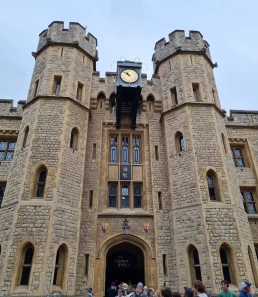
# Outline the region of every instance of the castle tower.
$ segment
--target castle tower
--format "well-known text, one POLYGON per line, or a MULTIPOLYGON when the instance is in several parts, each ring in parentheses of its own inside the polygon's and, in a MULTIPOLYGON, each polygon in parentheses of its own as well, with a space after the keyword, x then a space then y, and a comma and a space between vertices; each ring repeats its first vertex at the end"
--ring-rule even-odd
POLYGON ((5 216, 10 215, 12 223, 5 227, 10 231, 1 234, 2 253, 5 260, 1 268, 1 294, 22 293, 32 295, 45 295, 56 292, 64 292, 71 295, 75 293, 75 281, 81 212, 82 188, 89 116, 89 107, 92 75, 97 58, 97 39, 89 33, 86 38, 84 29, 79 23, 69 23, 69 29, 64 29, 64 22, 53 22, 39 36, 39 42, 37 50, 33 55, 36 59, 27 101, 25 106, 16 149, 6 188, 3 206, 8 205, 5 216))
POLYGON ((220 288, 221 279, 227 279, 235 289, 242 279, 249 279, 252 283, 257 273, 257 264, 252 236, 242 201, 235 167, 233 163, 224 120, 224 114, 221 109, 213 73, 213 68, 217 65, 212 62, 209 50, 209 45, 203 38, 200 32, 191 31, 188 38, 183 31, 177 30, 170 34, 168 43, 164 38, 156 43, 153 58, 154 70, 160 77, 163 106, 162 121, 163 121, 169 172, 171 200, 171 235, 173 239, 177 262, 176 269, 178 277, 178 287, 189 286, 195 278, 201 278, 210 292, 218 292, 220 288))

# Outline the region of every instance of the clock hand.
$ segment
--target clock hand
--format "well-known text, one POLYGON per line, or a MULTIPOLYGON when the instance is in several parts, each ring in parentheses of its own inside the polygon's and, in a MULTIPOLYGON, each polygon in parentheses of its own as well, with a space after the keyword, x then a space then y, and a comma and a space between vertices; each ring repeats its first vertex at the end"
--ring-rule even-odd
POLYGON ((129 76, 131 75, 127 72, 124 72, 129 76))

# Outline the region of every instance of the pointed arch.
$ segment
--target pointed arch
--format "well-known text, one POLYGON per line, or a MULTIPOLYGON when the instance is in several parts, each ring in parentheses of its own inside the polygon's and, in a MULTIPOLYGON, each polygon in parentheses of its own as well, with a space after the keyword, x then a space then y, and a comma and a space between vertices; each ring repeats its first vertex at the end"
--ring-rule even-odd
POLYGON ((221 244, 219 251, 220 260, 221 264, 222 275, 222 279, 226 280, 230 283, 237 284, 236 272, 234 266, 233 258, 233 254, 232 249, 230 245, 224 242, 224 243, 221 244))
POLYGON ((252 250, 251 249, 249 244, 248 246, 248 252, 249 260, 251 265, 252 275, 253 273, 253 278, 256 288, 258 287, 258 275, 255 262, 252 250))
POLYGON ((54 286, 57 286, 63 290, 65 290, 66 286, 67 278, 66 280, 67 272, 68 253, 68 249, 65 243, 61 244, 57 250, 55 261, 55 266, 54 270, 53 283, 54 286))
POLYGON ((27 143, 28 136, 29 132, 29 126, 27 125, 24 130, 23 142, 22 147, 23 148, 25 148, 27 143))
POLYGON ((206 174, 207 185, 208 187, 209 199, 212 201, 221 201, 220 194, 218 179, 217 174, 214 170, 210 169, 209 169, 206 174))
POLYGON ((109 100, 109 109, 110 113, 115 114, 116 112, 116 95, 114 91, 113 93, 111 93, 109 100))
POLYGON ((175 134, 175 145, 177 154, 179 152, 185 151, 185 144, 183 134, 179 131, 178 130, 175 134))
POLYGON ((73 150, 78 150, 79 148, 79 131, 77 127, 74 127, 71 132, 70 139, 70 148, 75 149, 73 150))
POLYGON ((18 277, 15 279, 17 280, 16 287, 20 285, 27 286, 29 285, 31 276, 31 272, 34 258, 35 250, 34 245, 30 242, 28 242, 24 244, 21 249, 21 254, 17 256, 20 260, 18 271, 18 277))
POLYGON ((98 94, 97 99, 98 108, 100 109, 104 109, 105 108, 105 104, 106 98, 105 93, 102 91, 101 90, 98 94))
POLYGON ((190 244, 187 248, 187 252, 188 256, 190 271, 192 284, 194 281, 195 280, 202 280, 202 276, 200 263, 199 254, 197 248, 192 244, 190 244))
POLYGON ((46 184, 47 178, 47 168, 43 165, 42 165, 37 169, 36 174, 36 179, 35 196, 37 198, 42 198, 44 197, 46 184))
POLYGON ((149 112, 154 111, 155 107, 155 97, 151 94, 150 93, 147 97, 147 108, 149 112))

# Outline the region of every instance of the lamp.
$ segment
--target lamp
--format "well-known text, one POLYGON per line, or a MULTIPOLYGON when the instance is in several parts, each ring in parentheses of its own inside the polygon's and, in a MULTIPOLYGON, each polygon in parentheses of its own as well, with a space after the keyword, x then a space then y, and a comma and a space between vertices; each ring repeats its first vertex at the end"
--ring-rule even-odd
POLYGON ((128 235, 130 230, 130 227, 128 223, 130 222, 125 218, 123 222, 122 228, 123 232, 124 235, 128 235))

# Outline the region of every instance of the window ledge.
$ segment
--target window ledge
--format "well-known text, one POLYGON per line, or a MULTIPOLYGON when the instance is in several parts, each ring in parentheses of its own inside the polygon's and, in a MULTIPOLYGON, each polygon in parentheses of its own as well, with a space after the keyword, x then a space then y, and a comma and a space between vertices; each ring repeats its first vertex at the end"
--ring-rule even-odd
POLYGON ((258 220, 258 213, 255 214, 251 214, 247 213, 248 220, 258 220))
POLYGON ((98 214, 99 217, 104 216, 102 217, 109 216, 123 216, 121 217, 128 216, 140 216, 147 217, 145 216, 153 217, 153 214, 147 212, 142 209, 138 208, 132 210, 130 209, 123 209, 125 208, 118 210, 120 209, 112 208, 108 208, 108 209, 98 214))
POLYGON ((53 285, 52 288, 51 293, 60 293, 64 294, 64 291, 61 289, 62 288, 56 285, 53 285))
POLYGON ((29 286, 27 285, 19 285, 18 288, 17 286, 13 292, 14 293, 28 293, 29 289, 29 286))

